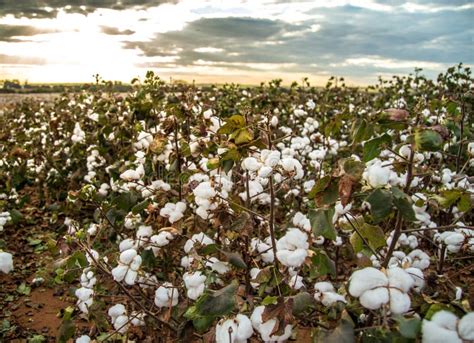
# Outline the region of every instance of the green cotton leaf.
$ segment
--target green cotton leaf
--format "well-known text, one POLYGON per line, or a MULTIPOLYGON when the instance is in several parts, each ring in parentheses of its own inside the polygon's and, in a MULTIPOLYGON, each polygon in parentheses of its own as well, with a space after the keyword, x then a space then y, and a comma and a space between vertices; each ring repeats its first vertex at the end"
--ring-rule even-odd
POLYGON ((212 158, 207 161, 206 166, 209 170, 213 170, 218 168, 220 164, 220 162, 219 158, 215 157, 217 158, 212 158))
POLYGON ((317 205, 322 207, 323 206, 335 204, 336 202, 339 198, 339 186, 338 179, 332 178, 330 183, 328 187, 322 191, 316 194, 314 199, 317 205))
POLYGON ((462 195, 462 191, 454 189, 456 190, 447 190, 443 191, 438 195, 434 195, 433 198, 444 208, 448 208, 456 204, 462 195))
POLYGON ((421 320, 417 318, 405 318, 402 316, 398 316, 400 317, 394 318, 398 321, 399 325, 399 329, 400 333, 403 337, 412 339, 416 339, 421 331, 421 320))
POLYGON ((354 323, 347 311, 343 311, 342 317, 339 325, 325 338, 324 342, 329 343, 352 343, 356 341, 355 337, 354 328, 354 323))
POLYGON ((357 181, 357 180, 361 179, 363 172, 365 168, 365 164, 360 161, 358 161, 353 158, 349 158, 344 160, 343 161, 342 165, 345 174, 350 175, 352 179, 357 181))
POLYGON ((243 116, 239 115, 233 115, 227 119, 225 124, 219 128, 220 129, 216 132, 219 134, 230 134, 236 130, 237 129, 243 128, 245 125, 245 119, 243 116))
POLYGON ((350 242, 356 254, 364 249, 364 240, 359 236, 361 235, 368 243, 370 247, 374 250, 376 250, 386 245, 385 235, 382 229, 378 226, 371 225, 365 222, 363 225, 357 228, 360 234, 360 235, 355 231, 352 234, 350 238, 350 242))
POLYGON ((140 212, 141 212, 147 208, 150 203, 151 202, 147 199, 139 203, 134 206, 133 207, 131 211, 134 213, 132 214, 136 214, 140 212))
POLYGON ((31 291, 31 287, 27 286, 24 282, 18 286, 17 291, 20 294, 25 295, 29 295, 31 291))
POLYGON ((12 209, 11 211, 10 209, 10 213, 11 219, 13 224, 18 224, 23 218, 23 216, 21 212, 16 209, 12 209))
POLYGON ((378 188, 373 191, 365 200, 370 204, 371 208, 370 210, 373 218, 375 222, 379 222, 390 214, 392 210, 393 202, 393 196, 389 191, 378 188))
POLYGON ((352 143, 353 145, 359 143, 368 137, 367 132, 368 134, 368 125, 366 120, 364 119, 358 119, 353 122, 352 131, 352 137, 353 141, 352 143))
POLYGON ((240 254, 233 252, 224 252, 227 258, 229 263, 238 268, 245 269, 249 268, 248 267, 247 265, 240 254))
POLYGON ((471 198, 469 195, 470 194, 463 194, 460 198, 458 203, 457 206, 460 212, 467 212, 472 209, 471 198))
MULTIPOLYGON (((298 315, 304 313, 314 302, 314 298, 307 292, 301 292, 292 297, 293 301, 293 310, 292 308, 293 315, 298 315)), ((278 297, 273 297, 276 298, 278 297)))
POLYGON ((315 210, 313 209, 309 211, 309 217, 312 229, 315 236, 322 236, 328 239, 332 240, 336 240, 336 231, 333 224, 332 220, 335 211, 333 207, 329 209, 319 209, 315 210))
POLYGON ((268 283, 271 279, 273 274, 272 271, 273 266, 268 266, 259 271, 259 272, 253 281, 260 284, 261 283, 268 283))
POLYGON ((138 195, 134 192, 123 192, 125 193, 121 193, 112 200, 112 204, 116 205, 118 209, 125 210, 123 211, 129 212, 137 203, 138 199, 138 195))
POLYGON ((278 296, 266 296, 261 303, 261 305, 266 306, 272 304, 277 304, 278 302, 278 296))
POLYGON ((75 332, 75 326, 73 321, 69 319, 67 320, 63 320, 59 329, 57 341, 61 343, 65 343, 67 342, 74 336, 75 332))
POLYGON ((313 268, 315 268, 315 270, 313 270, 313 276, 321 276, 329 274, 333 276, 337 275, 336 274, 336 270, 334 261, 330 259, 324 251, 320 250, 313 255, 311 259, 313 268))
POLYGON ((231 313, 234 308, 236 303, 235 298, 238 287, 238 283, 234 280, 231 284, 219 290, 212 293, 209 291, 201 296, 197 301, 195 305, 196 309, 195 315, 199 317, 205 317, 214 316, 214 317, 227 315, 227 314, 231 313))
POLYGON ((328 176, 325 176, 316 181, 315 185, 312 188, 308 195, 309 200, 310 199, 314 199, 317 194, 323 191, 328 187, 331 180, 331 176, 327 175, 328 176))
POLYGON ((154 254, 152 249, 146 249, 148 250, 143 250, 141 254, 143 267, 149 268, 151 269, 155 267, 156 266, 157 260, 154 254))
POLYGON ((415 149, 418 151, 439 151, 443 146, 444 141, 441 135, 437 131, 426 129, 421 130, 417 130, 414 137, 415 139, 415 149))
POLYGON ((234 139, 235 144, 238 145, 246 144, 252 141, 253 139, 253 133, 247 128, 243 128, 236 131, 230 135, 230 139, 234 139))
POLYGON ((412 205, 412 201, 410 197, 405 193, 397 187, 393 187, 391 190, 393 195, 393 202, 404 218, 409 221, 416 221, 417 219, 414 211, 412 205))
POLYGON ((383 135, 372 139, 368 141, 364 144, 363 151, 363 162, 367 162, 379 156, 385 145, 390 145, 392 140, 389 134, 383 134, 383 135))
POLYGON ((196 329, 198 333, 203 333, 207 331, 212 325, 215 319, 215 317, 210 316, 208 317, 203 317, 197 318, 192 321, 193 323, 194 328, 196 329))

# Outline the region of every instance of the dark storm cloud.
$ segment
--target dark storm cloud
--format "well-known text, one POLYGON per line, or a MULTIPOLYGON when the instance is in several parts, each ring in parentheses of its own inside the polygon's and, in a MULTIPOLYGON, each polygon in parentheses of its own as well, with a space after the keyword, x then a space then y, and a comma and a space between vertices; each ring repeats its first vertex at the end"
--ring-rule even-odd
POLYGON ((175 3, 179 0, 108 0, 78 0, 74 1, 54 0, 0 0, 0 15, 12 14, 17 17, 26 16, 24 17, 52 18, 56 17, 58 10, 67 6, 71 7, 65 11, 69 12, 80 13, 89 13, 94 11, 99 8, 115 9, 120 10, 133 7, 141 7, 145 8, 159 5, 165 3, 175 3), (45 9, 50 7, 50 10, 45 9))
POLYGON ((54 32, 54 30, 50 30, 40 29, 30 26, 16 25, 4 25, 0 24, 0 41, 9 42, 15 42, 20 40, 14 37, 23 36, 33 36, 38 34, 49 33, 54 32))
MULTIPOLYGON (((125 45, 130 48, 139 47, 146 56, 165 56, 170 51, 179 49, 179 59, 174 63, 184 66, 202 63, 203 60, 213 62, 220 67, 231 67, 245 70, 249 68, 245 63, 293 63, 294 67, 288 67, 291 71, 310 72, 326 71, 355 76, 386 72, 406 72, 409 67, 405 64, 395 64, 385 67, 365 65, 355 66, 344 62, 350 58, 360 58, 367 56, 394 61, 422 61, 441 64, 473 63, 472 37, 474 37, 474 28, 472 24, 473 10, 410 13, 406 11, 379 12, 347 5, 335 8, 318 8, 307 13, 321 19, 306 21, 300 24, 291 24, 278 20, 239 18, 225 18, 203 19, 188 24, 183 30, 157 34, 153 41, 140 43, 134 42, 125 45), (212 53, 195 51, 201 47, 211 47, 224 50, 212 53)), ((441 6, 454 4, 438 1, 441 6)), ((466 3, 463 1, 456 1, 459 6, 466 3)), ((399 1, 392 1, 397 6, 399 1)))
POLYGON ((103 33, 110 35, 131 35, 135 33, 134 31, 130 30, 119 30, 118 28, 112 27, 102 26, 101 29, 103 33))

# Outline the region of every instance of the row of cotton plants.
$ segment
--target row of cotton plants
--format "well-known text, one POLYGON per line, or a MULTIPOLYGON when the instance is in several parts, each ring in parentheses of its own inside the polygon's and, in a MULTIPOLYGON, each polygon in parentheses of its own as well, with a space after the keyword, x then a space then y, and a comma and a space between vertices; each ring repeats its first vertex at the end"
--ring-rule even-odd
MULTIPOLYGON (((474 331, 469 294, 469 281, 458 271, 467 269, 474 255, 473 197, 474 189, 473 94, 470 70, 456 65, 433 82, 418 74, 382 82, 368 91, 333 85, 333 79, 321 90, 307 84, 282 87, 279 81, 248 89, 230 85, 219 87, 197 87, 165 84, 151 73, 126 98, 102 92, 64 96, 51 103, 33 102, 7 110, 1 120, 6 144, 0 149, 1 197, 0 228, 12 229, 22 221, 11 220, 10 211, 21 211, 21 193, 27 191, 40 193, 41 206, 58 211, 51 220, 62 225, 60 234, 70 247, 56 256, 72 280, 71 289, 77 303, 72 318, 89 322, 91 330, 79 328, 66 334, 80 342, 102 341, 113 338, 182 340, 205 339, 218 342, 244 342, 254 339, 266 342, 301 341, 305 329, 317 341, 418 339, 428 342, 474 340, 474 331)), ((5 237, 5 252, 0 252, 0 268, 6 274, 14 268, 16 253, 5 237)), ((71 326, 70 315, 62 323, 71 326)))

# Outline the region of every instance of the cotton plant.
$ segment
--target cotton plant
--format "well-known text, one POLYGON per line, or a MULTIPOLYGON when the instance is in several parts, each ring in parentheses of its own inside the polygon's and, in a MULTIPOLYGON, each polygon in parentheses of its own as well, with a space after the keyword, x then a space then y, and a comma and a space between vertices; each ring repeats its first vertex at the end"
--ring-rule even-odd
POLYGON ((353 273, 349 280, 349 293, 360 300, 361 305, 367 309, 376 310, 380 308, 384 305, 388 305, 388 307, 393 314, 401 314, 406 312, 410 309, 411 301, 408 293, 413 286, 415 282, 411 276, 403 269, 399 267, 393 267, 382 271, 372 267, 367 267, 353 273))
POLYGON ((288 324, 284 327, 282 335, 272 334, 274 328, 276 324, 277 319, 273 318, 266 321, 264 321, 262 316, 266 306, 261 305, 256 307, 252 313, 250 319, 252 323, 253 328, 260 334, 261 339, 265 342, 284 342, 289 339, 293 332, 293 324, 288 324))
POLYGON ((10 213, 11 212, 5 211, 4 212, 0 212, 0 232, 4 230, 4 226, 9 222, 12 220, 10 213))
POLYGON ((346 303, 345 297, 337 293, 332 283, 327 281, 323 281, 315 283, 314 288, 314 297, 316 301, 321 303, 325 306, 331 306, 336 303, 340 302, 341 303, 346 303))
POLYGON ((75 292, 75 296, 79 299, 78 300, 76 304, 81 312, 85 314, 89 314, 89 308, 92 306, 93 302, 94 290, 90 288, 84 287, 80 287, 82 288, 78 288, 75 292))
POLYGON ((277 252, 276 255, 279 261, 284 265, 288 267, 300 267, 308 255, 308 250, 309 246, 308 239, 308 235, 300 230, 296 228, 290 228, 285 235, 276 242, 276 248, 277 252))
POLYGON ((207 278, 201 271, 197 271, 193 273, 188 272, 183 275, 183 279, 185 286, 187 290, 187 297, 192 300, 196 300, 203 294, 206 287, 205 282, 207 278))
POLYGON ((469 312, 460 319, 454 313, 444 310, 434 313, 430 320, 424 319, 422 323, 422 343, 436 343, 447 342, 460 343, 474 340, 474 312, 469 312))
POLYGON ((172 307, 177 305, 179 300, 179 292, 177 287, 174 287, 170 282, 166 282, 156 289, 155 294, 154 302, 156 306, 160 308, 165 307, 172 307))
POLYGON ((112 275, 115 281, 121 282, 122 281, 129 285, 133 285, 135 284, 142 261, 141 255, 138 255, 137 250, 131 248, 126 250, 125 250, 120 254, 119 261, 118 265, 112 271, 112 275))
POLYGON ((253 329, 251 320, 245 315, 241 314, 237 314, 234 318, 232 318, 225 320, 221 320, 216 326, 216 343, 246 343, 253 334, 253 329))
POLYGON ((186 203, 182 202, 178 202, 176 203, 167 203, 160 211, 160 216, 167 218, 171 224, 172 224, 178 221, 183 218, 185 210, 186 210, 186 203))
POLYGON ((109 308, 108 313, 111 319, 111 322, 113 326, 116 331, 122 334, 128 331, 129 327, 129 323, 130 319, 127 313, 127 311, 124 305, 122 304, 117 304, 109 308))
POLYGON ((5 252, 0 250, 0 271, 1 271, 6 274, 10 273, 14 268, 13 263, 13 256, 11 253, 5 252))

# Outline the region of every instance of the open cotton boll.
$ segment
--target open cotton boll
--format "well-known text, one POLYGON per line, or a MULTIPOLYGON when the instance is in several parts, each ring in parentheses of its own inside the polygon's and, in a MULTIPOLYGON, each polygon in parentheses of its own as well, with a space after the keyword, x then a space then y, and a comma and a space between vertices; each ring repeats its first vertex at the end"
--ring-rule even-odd
POLYGON ((202 233, 195 234, 189 239, 185 242, 184 249, 185 253, 188 253, 193 249, 194 245, 198 243, 204 246, 215 243, 214 242, 214 240, 209 237, 205 234, 201 232, 202 233))
POLYGON ((474 340, 474 312, 471 312, 463 316, 463 318, 459 321, 458 328, 459 335, 462 339, 471 341, 474 340))
POLYGON ((220 274, 224 274, 228 272, 230 268, 229 267, 227 262, 224 262, 219 260, 215 257, 211 257, 206 263, 206 267, 209 267, 214 271, 220 274))
POLYGON ((276 323, 276 319, 271 319, 263 323, 262 315, 265 309, 265 306, 259 306, 254 309, 250 319, 255 330, 259 332, 263 341, 268 342, 284 342, 291 336, 293 327, 290 323, 286 325, 283 334, 279 336, 277 335, 270 335, 274 328, 276 323))
POLYGON ((243 169, 252 172, 256 172, 262 165, 256 158, 252 157, 247 157, 242 161, 241 165, 243 169))
POLYGON ((420 292, 423 287, 425 286, 425 282, 423 273, 420 269, 413 267, 411 267, 404 270, 412 277, 412 278, 414 282, 412 287, 416 292, 420 292))
POLYGON ((340 302, 347 303, 343 295, 337 294, 332 283, 326 281, 322 282, 319 282, 314 285, 315 292, 314 295, 315 300, 322 303, 325 306, 330 306, 335 303, 339 301, 340 302))
POLYGON ((295 226, 304 230, 308 232, 311 231, 311 224, 309 218, 306 217, 303 213, 299 212, 297 212, 294 216, 292 222, 295 226))
POLYGON ((291 288, 295 290, 297 290, 301 289, 304 285, 303 281, 303 277, 299 276, 300 275, 294 274, 290 279, 288 283, 291 288))
POLYGON ((399 289, 403 292, 407 293, 412 286, 413 286, 414 282, 413 278, 403 269, 398 267, 392 267, 387 270, 387 274, 389 282, 389 287, 393 287, 399 289))
POLYGON ((445 343, 449 342, 462 343, 462 341, 458 334, 457 330, 457 326, 458 318, 452 313, 448 311, 442 310, 435 313, 431 318, 431 320, 424 319, 422 323, 422 343, 445 343))
POLYGON ((308 238, 307 234, 296 228, 292 228, 281 238, 277 241, 276 245, 277 251, 277 257, 283 265, 290 267, 299 267, 304 261, 308 254, 307 250, 309 247, 308 238))
POLYGON ((5 252, 1 252, 0 250, 0 269, 3 273, 7 274, 13 270, 13 258, 12 254, 5 252))
POLYGON ((243 314, 239 314, 233 319, 229 319, 225 321, 220 321, 216 326, 216 343, 245 343, 253 335, 253 331, 252 324, 249 318, 243 314))
POLYGON ((360 297, 362 293, 368 290, 378 287, 383 287, 388 285, 388 279, 386 275, 378 269, 372 267, 369 267, 359 270, 358 270, 351 275, 350 279, 349 288, 349 292, 352 296, 356 297, 360 297))
POLYGON ((128 238, 123 240, 122 240, 119 245, 119 251, 122 252, 131 249, 135 247, 135 241, 132 239, 128 238))
POLYGON ((410 308, 411 303, 410 298, 407 294, 399 290, 394 288, 390 288, 389 290, 390 304, 390 311, 394 314, 401 314, 407 312, 410 308))
POLYGON ((362 306, 368 309, 375 310, 380 308, 384 304, 389 303, 389 293, 387 288, 383 287, 378 287, 378 288, 366 290, 359 298, 359 300, 362 306))
POLYGON ((414 249, 416 250, 411 251, 408 255, 412 262, 411 266, 418 269, 423 270, 429 267, 430 263, 430 257, 426 253, 419 249, 414 249))
POLYGON ((81 288, 76 289, 75 294, 78 299, 77 303, 76 303, 79 308, 81 312, 86 314, 89 313, 89 307, 92 305, 93 301, 93 296, 94 292, 93 290, 89 288, 81 287, 81 288))
POLYGON ((205 290, 205 286, 206 276, 199 271, 192 273, 184 273, 183 278, 184 282, 187 289, 187 295, 189 299, 195 300, 201 296, 205 290))
POLYGON ((377 159, 366 168, 363 174, 363 177, 371 187, 375 188, 384 186, 388 184, 391 175, 391 171, 390 167, 382 167, 382 161, 377 159))
POLYGON ((88 335, 83 335, 79 337, 75 340, 75 343, 90 343, 91 339, 88 335))
POLYGON ((279 164, 281 158, 281 154, 280 151, 274 150, 273 150, 266 155, 265 158, 262 157, 264 160, 265 166, 272 168, 273 168, 279 164))
POLYGON ((179 294, 178 289, 174 287, 170 282, 166 282, 155 291, 155 297, 154 301, 156 306, 161 308, 162 307, 177 306, 179 298, 179 294))

